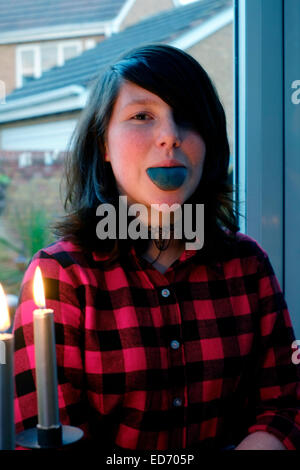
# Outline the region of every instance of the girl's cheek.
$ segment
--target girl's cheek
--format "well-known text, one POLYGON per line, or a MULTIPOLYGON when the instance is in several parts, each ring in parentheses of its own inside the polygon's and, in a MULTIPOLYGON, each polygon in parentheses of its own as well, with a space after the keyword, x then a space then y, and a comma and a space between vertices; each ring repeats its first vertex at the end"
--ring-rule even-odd
POLYGON ((151 137, 145 132, 134 132, 130 133, 130 139, 128 143, 128 144, 132 150, 137 151, 141 151, 141 149, 145 149, 147 147, 151 144, 151 137))

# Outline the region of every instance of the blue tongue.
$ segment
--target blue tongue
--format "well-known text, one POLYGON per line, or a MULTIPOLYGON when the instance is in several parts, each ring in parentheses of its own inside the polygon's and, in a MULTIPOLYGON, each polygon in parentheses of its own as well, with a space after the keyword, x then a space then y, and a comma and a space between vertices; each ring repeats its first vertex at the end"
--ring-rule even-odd
POLYGON ((172 190, 177 188, 181 186, 185 179, 188 170, 184 167, 156 167, 154 168, 149 168, 146 170, 148 175, 154 184, 156 184, 160 189, 165 190, 172 190))

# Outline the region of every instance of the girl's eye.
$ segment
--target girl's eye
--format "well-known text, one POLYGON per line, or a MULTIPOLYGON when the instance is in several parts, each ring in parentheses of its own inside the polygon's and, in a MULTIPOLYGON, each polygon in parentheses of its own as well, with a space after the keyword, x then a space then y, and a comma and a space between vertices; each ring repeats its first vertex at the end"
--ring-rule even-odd
POLYGON ((192 120, 187 117, 180 116, 176 116, 175 119, 176 124, 184 128, 194 128, 195 126, 192 120))
POLYGON ((192 115, 187 114, 189 113, 178 112, 174 112, 174 119, 177 125, 183 127, 181 128, 190 129, 195 129, 196 127, 196 122, 192 115))
POLYGON ((146 113, 139 113, 135 115, 134 114, 133 119, 136 120, 142 121, 146 120, 149 120, 151 117, 146 113))

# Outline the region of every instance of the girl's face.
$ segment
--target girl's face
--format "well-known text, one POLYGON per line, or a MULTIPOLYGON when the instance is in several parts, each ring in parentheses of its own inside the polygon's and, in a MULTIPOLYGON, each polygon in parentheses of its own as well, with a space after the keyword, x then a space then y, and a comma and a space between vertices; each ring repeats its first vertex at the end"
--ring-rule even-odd
MULTIPOLYGON (((161 204, 165 203, 170 206, 175 203, 182 205, 193 193, 199 184, 202 174, 206 150, 204 141, 200 135, 190 127, 177 125, 174 119, 172 108, 157 95, 130 82, 125 82, 121 87, 114 107, 107 131, 106 151, 105 160, 110 161, 120 195, 128 196, 128 204, 139 203, 151 208, 151 204, 161 204), (186 177, 180 186, 172 189, 163 189, 154 183, 147 172, 148 168, 169 166, 170 163, 179 166, 185 166, 181 169, 186 177)), ((162 170, 163 174, 170 170, 162 170)))

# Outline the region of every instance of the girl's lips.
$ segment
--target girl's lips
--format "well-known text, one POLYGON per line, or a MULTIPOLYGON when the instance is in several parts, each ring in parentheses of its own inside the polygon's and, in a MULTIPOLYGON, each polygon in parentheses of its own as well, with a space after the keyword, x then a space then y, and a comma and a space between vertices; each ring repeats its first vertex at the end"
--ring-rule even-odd
POLYGON ((174 160, 166 160, 162 161, 157 164, 153 165, 150 167, 148 168, 166 167, 184 167, 185 169, 185 165, 178 161, 173 159, 174 160))
POLYGON ((146 170, 147 174, 151 180, 156 186, 165 191, 174 190, 180 187, 183 183, 186 178, 187 172, 187 168, 183 166, 174 165, 170 166, 161 166, 156 167, 151 167, 146 170))

